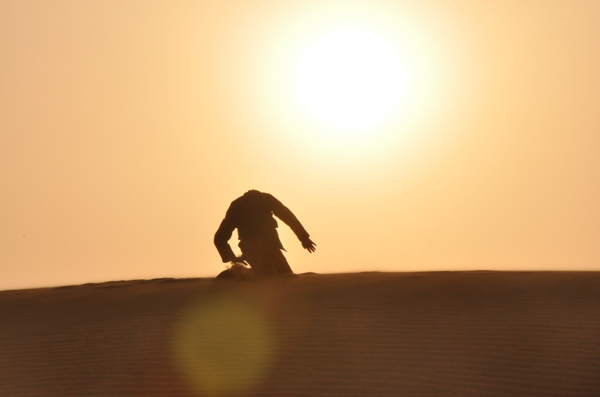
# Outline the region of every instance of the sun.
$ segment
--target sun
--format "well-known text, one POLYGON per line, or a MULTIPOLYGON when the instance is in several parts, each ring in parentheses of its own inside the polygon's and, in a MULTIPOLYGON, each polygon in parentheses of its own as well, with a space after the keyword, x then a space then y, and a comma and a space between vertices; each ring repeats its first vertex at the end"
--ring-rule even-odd
POLYGON ((412 155, 439 131, 436 126, 444 120, 453 120, 462 113, 456 111, 462 102, 467 85, 461 71, 462 53, 450 29, 419 9, 402 6, 381 7, 365 4, 358 6, 335 5, 318 10, 307 7, 305 13, 300 9, 288 18, 280 21, 268 31, 268 39, 261 48, 258 78, 250 79, 257 92, 255 104, 262 115, 270 137, 291 148, 293 155, 323 159, 327 164, 356 164, 379 163, 403 153, 412 155))
POLYGON ((392 113, 407 97, 409 74, 407 64, 397 46, 383 36, 367 29, 354 27, 341 27, 329 31, 312 40, 301 49, 295 63, 292 86, 294 95, 301 108, 315 121, 327 127, 346 132, 363 130, 380 122, 392 113))

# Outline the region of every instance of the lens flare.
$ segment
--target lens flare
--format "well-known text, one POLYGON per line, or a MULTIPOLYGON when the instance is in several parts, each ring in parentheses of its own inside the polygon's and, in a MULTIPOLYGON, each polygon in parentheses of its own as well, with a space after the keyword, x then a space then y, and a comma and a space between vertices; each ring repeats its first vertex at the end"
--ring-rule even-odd
POLYGON ((248 392, 262 379, 272 360, 274 351, 274 339, 268 322, 257 308, 241 300, 228 297, 215 298, 195 305, 186 311, 182 320, 176 329, 173 340, 174 359, 195 391, 203 395, 217 396, 237 392, 248 392))

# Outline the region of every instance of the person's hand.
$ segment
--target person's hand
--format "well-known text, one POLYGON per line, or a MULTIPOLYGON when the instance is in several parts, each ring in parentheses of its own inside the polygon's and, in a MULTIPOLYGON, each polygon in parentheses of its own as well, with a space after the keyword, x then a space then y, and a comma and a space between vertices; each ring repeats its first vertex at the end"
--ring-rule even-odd
POLYGON ((246 261, 243 255, 237 257, 230 262, 232 266, 235 265, 241 265, 246 267, 250 266, 249 265, 246 261))
POLYGON ((310 238, 306 238, 306 239, 302 241, 302 246, 307 250, 308 250, 310 254, 316 250, 316 245, 310 238))

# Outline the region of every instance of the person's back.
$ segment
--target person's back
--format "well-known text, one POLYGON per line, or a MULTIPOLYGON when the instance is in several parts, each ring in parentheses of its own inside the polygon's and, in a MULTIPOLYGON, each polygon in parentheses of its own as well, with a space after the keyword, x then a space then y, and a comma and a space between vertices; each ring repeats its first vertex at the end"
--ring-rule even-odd
POLYGON ((278 226, 273 214, 290 226, 305 248, 310 252, 314 252, 315 244, 310 240, 309 235, 292 212, 274 197, 272 195, 254 190, 251 190, 232 202, 225 217, 215 235, 214 241, 223 261, 237 263, 248 262, 258 275, 293 273, 282 252, 283 248, 276 229, 278 226), (242 257, 236 257, 228 243, 235 228, 238 228, 239 246, 242 251, 242 257))
POLYGON ((279 203, 272 195, 254 190, 251 190, 239 198, 233 201, 227 213, 226 218, 232 218, 238 230, 238 235, 240 240, 251 239, 255 240, 260 239, 270 242, 274 244, 279 241, 276 229, 278 227, 277 222, 272 216, 274 209, 279 203))

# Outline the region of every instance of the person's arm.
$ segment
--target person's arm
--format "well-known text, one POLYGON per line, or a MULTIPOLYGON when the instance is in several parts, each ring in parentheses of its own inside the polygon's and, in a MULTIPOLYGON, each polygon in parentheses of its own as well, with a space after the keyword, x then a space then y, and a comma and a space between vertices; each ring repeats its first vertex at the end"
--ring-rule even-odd
POLYGON ((278 200, 274 197, 270 195, 272 202, 272 206, 273 214, 276 216, 289 226, 301 242, 303 247, 311 253, 316 250, 316 245, 309 237, 308 233, 294 214, 285 206, 278 200))
POLYGON ((221 223, 214 237, 214 243, 224 263, 229 262, 235 261, 237 258, 233 251, 228 242, 232 235, 233 231, 236 227, 230 218, 226 217, 221 223))

